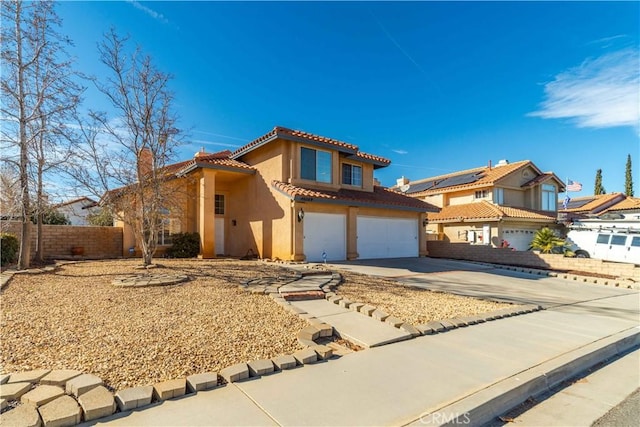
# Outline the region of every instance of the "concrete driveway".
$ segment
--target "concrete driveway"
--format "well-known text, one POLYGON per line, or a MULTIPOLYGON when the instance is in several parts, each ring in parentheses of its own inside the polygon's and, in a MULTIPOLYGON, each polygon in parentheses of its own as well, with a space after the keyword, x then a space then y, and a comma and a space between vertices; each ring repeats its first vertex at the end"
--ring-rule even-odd
POLYGON ((600 284, 578 283, 569 280, 515 272, 463 261, 429 258, 399 258, 342 262, 332 264, 338 269, 375 276, 392 278, 406 285, 456 294, 515 303, 537 304, 546 308, 567 309, 581 302, 579 309, 606 316, 611 315, 637 321, 640 310, 639 291, 612 287, 600 284), (615 309, 611 307, 614 300, 615 309))

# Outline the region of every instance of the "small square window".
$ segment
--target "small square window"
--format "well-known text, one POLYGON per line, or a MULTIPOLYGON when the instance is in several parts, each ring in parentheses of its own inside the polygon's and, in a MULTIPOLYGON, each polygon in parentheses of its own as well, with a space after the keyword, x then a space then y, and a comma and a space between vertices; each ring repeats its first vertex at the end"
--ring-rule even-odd
POLYGON ((342 164, 342 183, 348 185, 357 186, 362 187, 362 168, 359 166, 348 164, 342 164))
POLYGON ((487 191, 485 190, 477 190, 479 191, 475 191, 474 197, 476 198, 474 199, 482 199, 487 197, 487 191))
POLYGON ((216 196, 215 194, 215 214, 218 215, 224 215, 225 213, 225 197, 226 196, 217 194, 216 196))

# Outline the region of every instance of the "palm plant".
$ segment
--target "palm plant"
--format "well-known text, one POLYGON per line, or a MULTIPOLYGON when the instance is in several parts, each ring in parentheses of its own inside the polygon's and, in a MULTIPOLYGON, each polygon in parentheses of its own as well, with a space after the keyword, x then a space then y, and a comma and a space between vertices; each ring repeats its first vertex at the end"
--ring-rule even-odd
POLYGON ((557 236, 555 232, 547 227, 545 227, 537 231, 529 247, 530 250, 537 250, 543 253, 562 253, 567 256, 571 256, 573 255, 568 246, 567 242, 563 239, 557 236))

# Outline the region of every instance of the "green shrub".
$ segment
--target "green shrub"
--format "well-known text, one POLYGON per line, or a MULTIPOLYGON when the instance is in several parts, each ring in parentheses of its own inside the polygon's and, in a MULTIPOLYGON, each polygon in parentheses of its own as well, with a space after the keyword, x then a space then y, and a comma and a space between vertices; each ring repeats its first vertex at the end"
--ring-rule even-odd
POLYGON ((200 251, 200 237, 198 233, 180 233, 172 235, 173 245, 167 249, 166 256, 172 258, 189 258, 196 257, 200 251))
POLYGON ((19 247, 19 242, 17 237, 12 234, 3 233, 0 235, 1 245, 1 265, 3 266, 10 263, 15 262, 17 258, 19 247))

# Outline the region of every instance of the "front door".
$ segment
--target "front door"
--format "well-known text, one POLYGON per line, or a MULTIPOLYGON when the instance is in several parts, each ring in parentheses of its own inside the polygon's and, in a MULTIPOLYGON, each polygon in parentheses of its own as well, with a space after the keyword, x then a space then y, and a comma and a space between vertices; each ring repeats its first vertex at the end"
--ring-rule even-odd
POLYGON ((215 249, 216 255, 225 255, 225 247, 224 243, 225 239, 225 219, 222 217, 215 217, 215 249))

